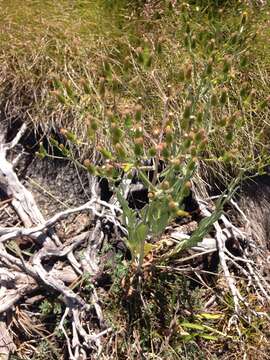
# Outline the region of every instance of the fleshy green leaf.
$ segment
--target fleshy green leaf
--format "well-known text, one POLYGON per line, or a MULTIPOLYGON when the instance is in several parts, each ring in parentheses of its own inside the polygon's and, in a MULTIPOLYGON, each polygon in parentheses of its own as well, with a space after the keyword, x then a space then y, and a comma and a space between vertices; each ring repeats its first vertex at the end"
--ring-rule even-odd
POLYGON ((201 325, 202 324, 194 323, 184 322, 180 324, 183 327, 190 329, 205 331, 205 326, 201 325))
POLYGON ((202 318, 212 320, 216 320, 222 318, 223 316, 222 314, 206 313, 201 313, 197 315, 198 318, 202 318))
POLYGON ((200 334, 202 333, 198 334, 198 336, 207 340, 214 340, 214 341, 218 340, 218 337, 207 334, 200 334))
POLYGON ((146 238, 148 232, 148 228, 144 223, 140 223, 139 226, 138 224, 135 230, 136 239, 139 244, 143 242, 146 238))

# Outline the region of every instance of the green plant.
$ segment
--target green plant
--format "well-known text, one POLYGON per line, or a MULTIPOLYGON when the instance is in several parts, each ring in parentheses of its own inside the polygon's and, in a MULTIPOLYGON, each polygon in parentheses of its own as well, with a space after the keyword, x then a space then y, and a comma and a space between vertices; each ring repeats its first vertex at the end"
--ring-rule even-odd
MULTIPOLYGON (((184 13, 185 34, 184 45, 189 55, 189 60, 179 80, 183 90, 182 107, 176 112, 170 111, 176 103, 176 96, 170 83, 162 94, 163 109, 156 127, 152 131, 147 129, 144 107, 140 100, 127 111, 123 112, 108 108, 108 102, 113 101, 115 106, 124 81, 119 79, 113 65, 106 61, 103 62, 103 75, 100 79, 98 91, 102 100, 99 104, 101 108, 100 113, 104 126, 102 130, 106 138, 106 144, 95 147, 102 160, 99 165, 87 159, 82 164, 90 173, 107 179, 116 195, 123 213, 123 222, 127 229, 127 244, 131 251, 134 260, 138 260, 138 270, 142 265, 144 256, 154 245, 155 241, 174 218, 190 216, 184 209, 185 198, 189 195, 192 181, 199 162, 230 163, 236 159, 234 146, 235 136, 239 116, 236 112, 230 115, 230 97, 235 97, 228 90, 233 77, 231 57, 226 56, 221 60, 215 55, 215 40, 211 41, 203 64, 196 61, 196 48, 205 44, 209 39, 199 38, 192 29, 188 19, 188 14, 184 13), (133 178, 134 172, 147 190, 148 194, 145 205, 140 209, 131 209, 125 196, 126 190, 122 183, 122 176, 133 178), (223 138, 223 150, 215 157, 210 139, 214 137, 223 138), (222 114, 222 118, 214 124, 215 113, 222 114)), ((212 216, 200 222, 198 228, 189 240, 176 247, 175 254, 184 248, 196 245, 204 236, 221 214, 224 202, 231 197, 244 169, 239 169, 239 176, 228 187, 227 197, 221 197, 212 216)), ((159 61, 151 53, 149 46, 137 49, 135 61, 147 77, 154 61, 159 61)), ((75 106, 82 95, 75 94, 65 82, 57 87, 62 89, 60 102, 75 106)), ((87 118, 89 142, 96 144, 99 132, 99 118, 87 118)), ((76 162, 68 146, 62 145, 52 138, 51 143, 65 156, 76 162)), ((81 141, 74 133, 67 129, 61 129, 69 144, 78 145, 81 141)), ((244 14, 237 32, 239 42, 245 34, 244 14)), ((243 90, 239 98, 247 99, 249 95, 247 89, 243 90)), ((42 157, 48 155, 41 143, 39 154, 42 157)), ((249 165, 247 161, 243 166, 246 171, 249 165)), ((239 52, 236 45, 235 55, 239 52)))
POLYGON ((60 302, 54 301, 50 301, 46 299, 44 300, 43 300, 39 307, 41 312, 43 316, 47 316, 51 314, 56 315, 60 315, 62 311, 60 302))
MULTIPOLYGON (((86 160, 83 165, 91 173, 107 178, 116 194, 123 213, 123 222, 127 229, 127 244, 131 251, 134 260, 138 258, 138 267, 140 271, 144 256, 154 245, 145 241, 149 239, 154 239, 160 236, 170 222, 177 217, 188 217, 189 213, 184 210, 184 200, 190 193, 191 181, 197 165, 198 159, 204 157, 207 149, 207 133, 196 121, 191 113, 192 103, 189 103, 184 109, 182 126, 188 132, 183 142, 179 142, 178 138, 172 129, 172 122, 164 117, 166 121, 158 133, 158 140, 153 149, 144 145, 144 141, 142 128, 137 125, 131 130, 127 130, 126 135, 131 136, 129 140, 133 147, 133 154, 126 153, 126 149, 122 146, 121 141, 125 131, 119 127, 115 121, 111 122, 111 139, 112 149, 99 148, 100 153, 108 160, 104 165, 98 166, 86 160), (131 209, 125 196, 125 190, 122 183, 118 184, 121 179, 121 171, 126 177, 131 176, 134 170, 148 192, 148 202, 139 210, 131 209), (152 156, 152 165, 145 165, 148 156, 152 156), (186 120, 195 122, 186 127, 186 120), (158 168, 162 164, 165 169, 159 172, 158 168), (152 178, 148 175, 152 171, 152 178)), ((236 182, 229 189, 228 197, 220 199, 212 216, 201 221, 198 228, 188 241, 182 243, 176 247, 176 253, 186 247, 193 246, 203 238, 212 225, 221 216, 223 203, 231 196, 235 188, 236 182)), ((71 142, 77 141, 69 132, 63 131, 71 142)), ((141 117, 141 108, 137 109, 135 118, 138 122, 141 117)), ((65 147, 55 144, 65 155, 69 152, 65 147)))

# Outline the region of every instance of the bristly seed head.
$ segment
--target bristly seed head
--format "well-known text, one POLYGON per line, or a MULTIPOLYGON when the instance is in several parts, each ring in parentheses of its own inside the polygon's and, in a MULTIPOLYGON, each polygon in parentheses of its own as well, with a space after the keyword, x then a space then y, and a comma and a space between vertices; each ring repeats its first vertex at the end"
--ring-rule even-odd
POLYGON ((143 145, 144 144, 144 140, 143 137, 139 137, 134 139, 134 143, 138 145, 143 145))

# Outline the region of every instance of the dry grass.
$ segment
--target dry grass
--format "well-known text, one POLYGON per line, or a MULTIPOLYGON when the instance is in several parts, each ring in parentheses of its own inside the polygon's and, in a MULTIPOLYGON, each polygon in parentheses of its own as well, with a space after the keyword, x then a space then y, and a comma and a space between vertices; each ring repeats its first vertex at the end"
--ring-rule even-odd
MULTIPOLYGON (((179 122, 185 105, 190 98, 197 95, 195 115, 202 109, 204 113, 203 125, 211 133, 208 153, 203 164, 226 182, 225 174, 236 174, 243 169, 252 172, 262 171, 269 162, 270 109, 268 96, 269 92, 270 49, 269 44, 269 4, 260 9, 242 1, 237 5, 225 1, 211 16, 212 6, 200 5, 204 2, 191 3, 184 10, 182 5, 169 6, 167 1, 157 1, 148 6, 132 10, 119 1, 114 6, 104 1, 30 1, 0 1, 2 11, 0 17, 0 95, 1 119, 16 123, 25 120, 49 133, 51 128, 66 128, 76 134, 86 157, 91 146, 107 143, 108 111, 117 114, 121 128, 127 114, 134 115, 137 103, 143 106, 143 126, 150 139, 154 128, 159 126, 164 112, 164 99, 169 96, 170 100, 167 111, 174 120, 174 127, 181 141, 179 122), (225 139, 226 132, 220 123, 222 119, 230 118, 237 113, 231 140, 225 139), (216 104, 209 106, 211 95, 220 94, 225 87, 228 92, 228 98, 223 106, 216 104), (200 88, 200 78, 213 57, 213 72, 207 79, 207 92, 200 88), (191 49, 185 43, 187 20, 196 39, 196 47, 191 49), (245 10, 248 14, 248 22, 240 42, 235 41, 235 35, 239 36, 241 17, 245 10), (93 119, 97 122, 99 137, 95 140, 86 132, 93 119), (231 69, 226 79, 222 71, 226 57, 230 59, 231 69), (247 85, 248 96, 240 97, 240 91, 247 85), (245 54, 247 58, 247 65, 239 66, 245 54), (214 50, 211 50, 211 39, 215 39, 214 50), (145 64, 151 57, 152 63, 145 64), (143 52, 145 59, 140 59, 143 52)), ((115 285, 110 292, 109 298, 103 298, 106 316, 116 328, 115 335, 107 345, 106 353, 120 359, 137 359, 145 353, 148 359, 216 359, 237 359, 247 356, 267 359, 268 335, 268 324, 259 319, 253 319, 249 325, 243 319, 240 338, 235 328, 228 330, 228 320, 233 312, 229 291, 217 285, 218 298, 215 306, 210 309, 211 313, 224 314, 214 319, 199 320, 198 316, 211 296, 209 288, 199 287, 194 291, 194 284, 174 274, 149 274, 143 290, 143 303, 127 296, 121 282, 129 271, 119 266, 113 277, 115 285), (183 320, 214 327, 214 331, 205 333, 212 336, 216 331, 229 334, 214 340, 203 338, 195 328, 187 334, 181 325, 183 320), (161 313, 166 314, 161 322, 161 313), (177 324, 173 321, 177 314, 177 324)), ((39 358, 46 360, 50 350, 53 358, 52 344, 45 340, 39 345, 39 358)), ((26 315, 18 312, 16 326, 23 327, 26 315)), ((20 354, 33 351, 31 341, 20 354)), ((131 139, 127 136, 125 147, 129 148, 131 139)), ((38 321, 36 332, 44 330, 38 321)))
POLYGON ((231 168, 236 172, 243 167, 253 170, 263 166, 268 161, 269 101, 262 110, 261 104, 267 96, 269 82, 268 75, 269 65, 266 54, 270 51, 266 41, 268 32, 267 19, 268 7, 261 9, 250 7, 243 2, 232 7, 226 3, 211 15, 211 7, 187 6, 185 10, 177 5, 171 8, 162 1, 134 12, 119 3, 111 6, 100 0, 91 5, 81 0, 72 5, 68 0, 55 3, 26 1, 23 6, 16 6, 16 2, 2 1, 1 30, 2 43, 0 56, 2 65, 0 75, 1 101, 4 117, 10 119, 27 119, 46 128, 53 126, 66 127, 77 134, 85 142, 86 124, 89 118, 95 118, 101 128, 104 123, 106 110, 111 109, 121 116, 128 111, 132 112, 138 101, 143 104, 144 112, 143 124, 148 134, 159 124, 163 113, 164 99, 170 86, 172 99, 169 109, 177 123, 183 111, 183 107, 193 93, 199 95, 195 112, 206 109, 211 93, 219 94, 225 86, 230 96, 224 107, 219 106, 205 111, 204 127, 213 128, 208 165, 218 163, 217 159, 228 150, 232 156, 231 168), (229 117, 237 111, 238 116, 236 125, 233 130, 233 139, 228 146, 224 140, 224 132, 216 129, 221 118, 229 117), (206 95, 202 95, 199 82, 205 67, 213 57, 213 72, 206 95), (185 29, 187 20, 196 39, 196 48, 190 50, 184 45, 185 29), (241 14, 245 10, 248 14, 248 23, 239 41, 233 39, 239 35, 241 14), (231 69, 229 78, 224 81, 221 72, 225 56, 230 57, 231 69), (137 61, 142 49, 151 56, 152 64, 147 68, 137 61), (252 95, 241 101, 239 94, 245 82, 252 95), (182 71, 186 72, 191 66, 191 80, 181 81, 182 71), (101 94, 100 83, 105 75, 106 95, 101 94), (240 68, 239 61, 247 54, 247 65, 240 68), (215 40, 214 51, 210 50, 210 39, 215 40), (110 74, 105 73, 106 64, 110 64, 110 74), (112 91, 114 82, 116 90, 112 91), (58 98, 60 92, 64 97, 58 98), (90 88, 85 92, 86 85, 90 88))

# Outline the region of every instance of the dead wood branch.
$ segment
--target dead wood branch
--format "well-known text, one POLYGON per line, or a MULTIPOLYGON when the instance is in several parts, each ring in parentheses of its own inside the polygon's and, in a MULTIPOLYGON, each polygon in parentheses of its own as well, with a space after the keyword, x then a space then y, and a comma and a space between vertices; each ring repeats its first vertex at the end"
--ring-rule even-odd
MULTIPOLYGON (((65 336, 69 353, 71 359, 86 359, 90 351, 99 354, 102 348, 100 338, 111 329, 106 329, 96 334, 89 324, 85 325, 86 312, 93 306, 102 328, 104 329, 104 320, 97 293, 93 286, 91 297, 91 303, 87 304, 83 298, 67 285, 75 281, 86 272, 92 276, 96 275, 99 270, 98 258, 96 253, 99 249, 104 237, 100 220, 97 220, 96 226, 93 232, 89 231, 84 232, 61 243, 54 231, 54 225, 75 213, 88 212, 94 215, 97 219, 106 220, 125 231, 117 217, 121 212, 120 208, 100 200, 95 190, 96 185, 92 183, 92 198, 85 204, 76 208, 60 212, 46 221, 39 209, 30 191, 21 183, 14 170, 14 163, 7 161, 7 152, 17 145, 26 129, 24 124, 10 143, 4 143, 4 137, 0 135, 0 183, 1 188, 11 200, 11 204, 23 223, 22 227, 0 227, 0 312, 4 317, 6 312, 12 310, 15 304, 23 298, 29 296, 34 290, 43 288, 52 289, 61 295, 66 308, 59 326, 65 336), (38 246, 33 254, 29 257, 24 256, 16 242, 21 238, 32 239, 38 246), (72 326, 72 334, 70 335, 65 331, 64 321, 68 317, 72 326), (11 255, 8 245, 12 240, 16 246, 11 255), (79 247, 83 250, 80 259, 76 257, 75 253, 79 247), (48 269, 48 262, 55 264, 48 269)), ((11 336, 8 331, 6 321, 2 320, 0 324, 2 339, 0 343, 4 355, 8 358, 11 351, 15 349, 11 336)))
MULTIPOLYGON (((237 287, 235 278, 229 269, 229 263, 233 264, 247 279, 253 287, 257 294, 262 294, 261 298, 269 302, 270 288, 269 284, 265 280, 260 277, 260 273, 257 269, 254 261, 246 255, 246 250, 239 245, 239 250, 241 250, 242 255, 241 257, 233 255, 226 247, 226 242, 231 238, 235 239, 235 241, 247 239, 250 245, 254 242, 251 238, 247 238, 247 234, 243 232, 231 223, 224 214, 220 217, 220 222, 223 223, 223 228, 218 221, 214 223, 214 228, 216 232, 216 239, 218 248, 220 263, 233 298, 235 314, 238 315, 242 312, 243 315, 241 304, 242 305, 249 309, 249 304, 240 293, 239 289, 237 287)), ((203 216, 208 217, 211 215, 211 211, 207 207, 207 203, 197 198, 197 201, 200 207, 201 212, 203 216)), ((247 219, 245 215, 241 212, 244 219, 247 219)), ((254 313, 252 309, 249 310, 254 313)))
POLYGON ((24 124, 19 131, 15 137, 10 143, 6 143, 0 142, 0 177, 5 185, 7 196, 12 198, 12 205, 23 222, 26 227, 43 223, 44 219, 35 202, 32 195, 20 182, 16 174, 13 169, 13 165, 6 159, 7 151, 12 149, 17 145, 27 128, 26 124, 24 124))
POLYGON ((10 334, 8 329, 7 320, 5 315, 0 315, 0 359, 3 360, 7 360, 9 359, 9 355, 10 353, 15 351, 16 347, 10 334))
POLYGON ((0 242, 4 242, 19 237, 30 237, 34 239, 38 239, 36 238, 47 229, 51 228, 58 222, 66 218, 70 215, 76 213, 80 213, 85 211, 89 211, 98 217, 104 218, 113 223, 114 223, 126 232, 119 222, 116 217, 117 212, 121 214, 121 210, 117 207, 106 203, 97 199, 93 199, 83 205, 73 209, 70 209, 60 212, 47 221, 45 221, 40 225, 35 227, 29 228, 6 228, 0 227, 0 242), (96 210, 96 207, 100 205, 106 207, 113 213, 111 214, 106 212, 102 213, 96 210))

